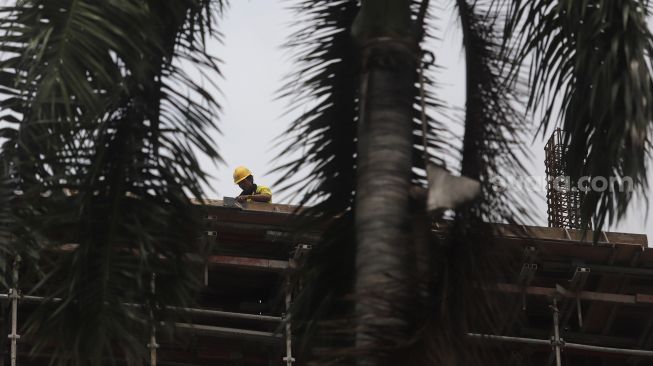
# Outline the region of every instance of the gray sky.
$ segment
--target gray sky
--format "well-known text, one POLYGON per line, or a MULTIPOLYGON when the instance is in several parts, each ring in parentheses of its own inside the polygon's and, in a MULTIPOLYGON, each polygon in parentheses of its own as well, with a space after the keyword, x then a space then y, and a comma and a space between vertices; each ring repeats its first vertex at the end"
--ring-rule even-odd
MULTIPOLYGON (((221 90, 220 100, 224 108, 219 124, 222 133, 214 138, 226 164, 216 166, 205 160, 203 166, 214 177, 207 188, 207 196, 214 198, 238 195, 239 189, 231 182, 231 174, 236 166, 245 165, 253 171, 258 183, 270 184, 279 177, 268 172, 274 167, 273 158, 277 155, 273 148, 273 139, 284 131, 293 117, 284 115, 285 101, 276 100, 275 92, 283 84, 283 78, 292 68, 291 59, 281 45, 286 41, 293 18, 292 12, 284 8, 290 3, 282 0, 233 1, 224 19, 219 22, 219 28, 224 37, 223 42, 212 41, 210 51, 223 60, 222 71, 224 79, 218 80, 221 90)), ((436 75, 441 87, 438 95, 452 106, 461 110, 464 105, 465 83, 461 35, 457 27, 452 8, 447 5, 439 22, 439 35, 442 39, 427 46, 436 55, 438 64, 444 68, 436 75)), ((645 217, 644 203, 640 199, 623 222, 610 230, 615 231, 653 233, 652 219, 645 217)), ((538 138, 530 145, 535 159, 530 167, 530 175, 544 176, 544 142, 538 138)), ((546 207, 543 192, 532 192, 533 199, 538 208, 538 225, 546 226, 546 207)), ((284 203, 279 197, 275 197, 275 202, 284 203)), ((459 129, 452 125, 453 130, 459 133, 459 129)), ((434 5, 443 6, 441 0, 434 5)))

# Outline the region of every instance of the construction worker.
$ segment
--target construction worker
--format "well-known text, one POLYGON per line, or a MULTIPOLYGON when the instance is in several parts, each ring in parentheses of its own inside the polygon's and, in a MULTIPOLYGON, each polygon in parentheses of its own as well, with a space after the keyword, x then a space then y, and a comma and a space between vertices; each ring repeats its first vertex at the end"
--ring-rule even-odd
POLYGON ((239 196, 236 198, 238 202, 247 202, 251 201, 271 203, 272 193, 269 187, 255 184, 253 176, 250 170, 243 166, 239 166, 235 170, 233 174, 234 183, 238 185, 242 190, 239 196))

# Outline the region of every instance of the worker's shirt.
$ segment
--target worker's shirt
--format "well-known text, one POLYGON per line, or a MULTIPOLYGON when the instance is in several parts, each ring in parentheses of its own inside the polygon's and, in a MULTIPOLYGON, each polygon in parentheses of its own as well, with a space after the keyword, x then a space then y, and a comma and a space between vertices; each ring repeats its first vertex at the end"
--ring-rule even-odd
MULTIPOLYGON (((259 185, 255 185, 255 189, 251 193, 243 191, 240 195, 253 195, 264 194, 268 195, 272 198, 272 193, 270 188, 266 186, 259 185)), ((251 202, 251 198, 246 201, 251 202)), ((271 200, 267 202, 271 204, 271 200)))

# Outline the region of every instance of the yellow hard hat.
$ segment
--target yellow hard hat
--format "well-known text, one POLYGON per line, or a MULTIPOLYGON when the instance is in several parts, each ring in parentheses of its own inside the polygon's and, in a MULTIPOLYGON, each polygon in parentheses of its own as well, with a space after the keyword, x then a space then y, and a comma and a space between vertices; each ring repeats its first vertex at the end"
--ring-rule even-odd
POLYGON ((252 175, 251 171, 247 168, 243 166, 239 166, 234 170, 233 177, 234 183, 237 184, 249 176, 252 175))

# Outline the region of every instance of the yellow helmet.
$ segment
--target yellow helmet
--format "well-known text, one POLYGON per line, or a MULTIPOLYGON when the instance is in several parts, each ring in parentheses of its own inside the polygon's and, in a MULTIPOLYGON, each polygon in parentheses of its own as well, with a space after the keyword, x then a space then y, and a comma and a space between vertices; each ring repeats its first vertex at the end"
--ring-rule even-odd
POLYGON ((233 177, 234 183, 237 184, 249 176, 252 175, 251 171, 247 168, 243 166, 239 166, 234 170, 233 177))

